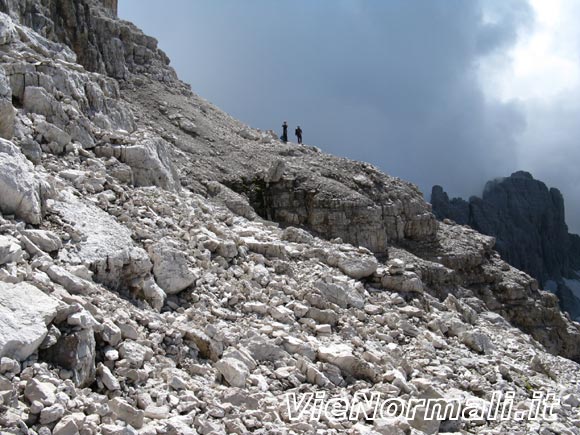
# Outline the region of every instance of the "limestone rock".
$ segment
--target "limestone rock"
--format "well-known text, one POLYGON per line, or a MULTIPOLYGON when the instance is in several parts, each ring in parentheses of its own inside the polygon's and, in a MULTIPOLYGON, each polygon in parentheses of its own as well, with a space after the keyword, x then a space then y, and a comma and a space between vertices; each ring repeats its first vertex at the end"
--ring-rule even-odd
POLYGON ((218 200, 224 203, 225 206, 234 213, 251 220, 255 220, 258 216, 255 211, 249 203, 246 197, 215 181, 212 181, 207 184, 208 193, 218 200))
POLYGON ((330 283, 321 280, 316 283, 316 287, 327 300, 343 308, 351 306, 358 308, 362 308, 364 305, 364 299, 351 284, 338 282, 330 283))
POLYGON ((199 132, 198 128, 193 121, 186 119, 180 119, 178 123, 179 128, 182 129, 185 133, 196 136, 200 133, 199 132))
POLYGON ((41 411, 40 416, 40 423, 43 425, 47 425, 61 419, 65 413, 65 409, 62 405, 57 403, 51 406, 45 408, 41 411))
POLYGON ((216 363, 216 367, 230 386, 235 387, 244 387, 246 383, 246 380, 249 374, 249 371, 245 364, 240 361, 236 359, 230 358, 224 358, 216 363))
POLYGON ((519 171, 510 176, 488 182, 481 197, 471 197, 468 201, 458 198, 450 199, 440 186, 434 186, 432 195, 433 210, 439 219, 448 218, 460 224, 468 225, 484 234, 495 237, 497 241, 495 247, 505 261, 517 268, 523 270, 539 281, 542 286, 551 283, 551 291, 558 291, 563 306, 573 318, 580 317, 580 299, 574 296, 566 284, 564 278, 572 279, 580 268, 580 258, 574 248, 577 236, 568 233, 568 227, 565 220, 564 200, 558 189, 550 188, 527 172, 519 171))
POLYGON ((138 368, 142 367, 145 361, 150 359, 152 356, 151 350, 144 346, 134 341, 130 340, 125 340, 119 347, 119 352, 120 356, 128 361, 133 367, 138 368))
POLYGON ((100 362, 97 371, 100 380, 108 390, 112 391, 116 391, 120 389, 120 385, 119 382, 111 372, 109 368, 101 363, 100 362))
POLYGON ((35 287, 27 283, 11 284, 0 282, 0 340, 0 357, 7 356, 22 361, 36 351, 48 333, 47 326, 54 318, 57 312, 58 301, 51 297, 46 295, 35 287))
POLYGON ((257 361, 268 361, 278 363, 283 360, 288 359, 289 355, 286 351, 271 341, 261 336, 256 335, 249 339, 245 340, 241 343, 248 351, 251 356, 257 361))
MULTIPOLYGON (((23 362, 0 357, 0 425, 3 431, 63 435, 101 433, 105 435, 343 433, 414 435, 430 433, 577 433, 578 365, 564 357, 580 360, 580 328, 560 312, 556 296, 540 291, 532 278, 505 263, 494 250, 494 239, 448 221, 438 224, 418 188, 364 163, 330 156, 314 147, 280 143, 274 135, 249 128, 200 98, 176 78, 153 40, 115 16, 113 0, 2 0, 0 6, 0 35, 5 82, 0 79, 0 100, 17 105, 13 141, 37 166, 27 165, 31 174, 54 184, 56 195, 47 201, 41 231, 4 213, 0 225, 10 262, 0 265, 0 314, 18 318, 10 328, 0 328, 0 338, 9 330, 16 338, 31 325, 20 319, 39 307, 40 296, 6 311, 2 289, 6 282, 31 282, 58 303, 48 320, 40 316, 42 344, 18 343, 34 352, 23 362), (488 399, 491 391, 515 391, 518 410, 527 408, 531 390, 560 392, 557 422, 479 421, 472 423, 427 420, 421 408, 413 418, 376 421, 290 421, 284 401, 287 392, 325 394, 329 398, 373 397, 413 399, 452 397, 488 399), (179 281, 191 290, 168 295, 160 286, 162 278, 179 281)), ((580 253, 580 239, 573 243, 569 251, 580 253)), ((15 304, 21 294, 5 299, 15 304)))
POLYGON ((282 235, 282 239, 292 242, 301 243, 307 243, 305 244, 311 243, 314 239, 314 237, 306 231, 302 229, 293 227, 287 227, 284 231, 282 235))
POLYGON ((82 239, 77 254, 82 262, 88 264, 94 275, 95 281, 101 283, 114 290, 130 287, 134 282, 146 279, 149 275, 152 266, 147 253, 141 248, 135 247, 128 229, 116 221, 113 217, 89 202, 80 200, 64 192, 59 201, 54 201, 51 205, 51 210, 56 213, 79 233, 82 239), (85 222, 90 222, 90 226, 85 225, 85 222))
POLYGON ((41 382, 36 379, 32 379, 27 382, 24 392, 24 395, 30 403, 37 401, 41 403, 46 406, 50 406, 54 404, 56 400, 56 386, 48 382, 41 382))
POLYGON ((491 353, 494 347, 490 338, 485 334, 478 331, 467 331, 462 333, 460 337, 463 343, 470 348, 479 353, 483 353, 487 354, 491 353))
POLYGON ((381 282, 382 286, 386 289, 395 291, 408 292, 422 293, 424 290, 424 286, 422 281, 415 272, 404 272, 403 274, 399 274, 395 275, 387 274, 383 275, 381 282))
POLYGON ((0 21, 0 45, 6 45, 12 42, 14 38, 16 33, 16 29, 11 19, 4 15, 0 21))
POLYGON ((38 230, 26 230, 22 232, 22 233, 39 248, 47 253, 51 253, 59 251, 62 247, 62 242, 59 236, 54 233, 50 231, 38 230))
POLYGON ((122 399, 117 397, 109 401, 109 406, 116 418, 123 421, 137 429, 139 429, 143 426, 144 416, 144 411, 137 409, 122 399))
POLYGON ((337 366, 346 374, 358 379, 366 379, 372 381, 374 381, 378 375, 374 368, 367 362, 355 357, 352 352, 352 348, 345 344, 339 344, 320 347, 317 355, 320 360, 337 366))
POLYGON ((13 143, 0 138, 0 211, 4 214, 13 214, 17 217, 31 224, 39 224, 42 219, 43 204, 47 188, 44 182, 39 179, 33 171, 31 164, 13 143))
POLYGON ((165 239, 152 246, 149 251, 153 265, 153 271, 157 284, 169 295, 179 293, 196 282, 197 278, 194 272, 190 269, 185 254, 176 247, 169 239, 165 239))
POLYGON ((267 183, 274 183, 279 182, 287 169, 287 166, 284 160, 281 159, 274 162, 264 175, 264 181, 267 183))
POLYGON ((341 256, 338 262, 338 266, 343 273, 354 279, 361 279, 372 275, 377 271, 378 263, 374 256, 360 254, 362 255, 349 255, 341 256))
POLYGON ((35 141, 31 138, 26 138, 20 142, 19 146, 21 151, 26 158, 35 165, 40 164, 42 157, 42 149, 40 145, 35 141))
POLYGON ((8 236, 0 236, 0 265, 8 263, 17 262, 22 260, 23 252, 21 248, 20 243, 15 238, 8 236))
POLYGON ((74 275, 63 268, 55 265, 53 265, 48 268, 47 273, 51 280, 61 285, 71 293, 74 294, 89 294, 94 288, 92 284, 74 275))
POLYGON ((44 140, 49 143, 53 142, 57 145, 52 151, 56 154, 60 154, 64 152, 65 148, 71 141, 71 136, 67 133, 58 127, 53 124, 49 123, 45 121, 40 121, 35 124, 35 127, 38 133, 43 136, 44 140))
MULTIPOLYGON (((15 119, 16 111, 13 106, 11 101, 12 95, 11 89, 4 71, 1 67, 0 70, 0 137, 6 139, 11 139, 14 135, 15 119)), ((2 41, 11 37, 10 35, 14 30, 11 22, 6 20, 0 20, 0 46, 2 41)))
POLYGON ((192 328, 188 328, 183 331, 186 339, 194 342, 199 351, 199 355, 201 358, 208 359, 215 362, 219 359, 223 351, 223 345, 219 342, 210 338, 207 334, 200 330, 192 328))
POLYGON ((82 387, 89 385, 94 381, 96 372, 95 362, 96 346, 93 329, 85 329, 83 330, 64 335, 59 339, 55 345, 41 352, 44 359, 72 372, 73 380, 76 385, 82 387))
POLYGON ((79 434, 79 428, 74 420, 64 418, 60 422, 56 424, 52 432, 53 435, 75 435, 79 434))
POLYGON ((160 311, 163 306, 165 302, 166 297, 166 293, 160 288, 152 277, 147 278, 143 285, 143 293, 145 298, 150 301, 152 307, 158 311, 160 311))
POLYGON ((169 156, 169 144, 165 141, 161 139, 153 139, 149 138, 144 140, 142 144, 138 145, 124 146, 100 146, 95 149, 95 153, 101 157, 115 157, 115 158, 131 167, 134 181, 137 186, 158 186, 165 189, 174 190, 179 187, 175 170, 169 156))

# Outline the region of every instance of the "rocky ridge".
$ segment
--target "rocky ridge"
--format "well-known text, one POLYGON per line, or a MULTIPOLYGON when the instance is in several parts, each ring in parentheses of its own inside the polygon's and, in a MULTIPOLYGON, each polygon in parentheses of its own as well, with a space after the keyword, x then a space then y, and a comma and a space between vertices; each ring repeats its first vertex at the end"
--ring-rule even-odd
POLYGON ((578 370, 580 330, 559 311, 555 297, 538 289, 536 281, 505 263, 493 249, 494 240, 462 226, 438 223, 415 186, 382 173, 370 165, 329 156, 314 148, 279 143, 275 134, 246 127, 196 95, 176 77, 155 42, 93 0, 0 1, 0 90, 0 304, 0 423, 3 433, 72 434, 244 434, 423 434, 446 433, 580 434, 578 370), (515 391, 518 406, 524 407, 534 391, 547 390, 561 395, 557 421, 425 421, 420 414, 412 420, 291 422, 283 399, 288 392, 326 391, 340 397, 379 392, 406 401, 420 397, 490 399, 494 390, 515 391))
POLYGON ((461 225, 468 225, 478 231, 496 238, 496 248, 505 260, 515 267, 525 271, 540 282, 543 287, 549 288, 559 295, 563 308, 574 318, 580 317, 580 300, 567 285, 566 280, 578 280, 580 268, 580 236, 569 233, 565 218, 565 209, 563 197, 559 190, 554 188, 549 189, 543 182, 534 179, 528 172, 519 171, 508 177, 488 182, 481 198, 473 196, 468 201, 458 198, 450 199, 440 186, 435 186, 432 192, 431 201, 435 215, 440 219, 450 219, 461 225))

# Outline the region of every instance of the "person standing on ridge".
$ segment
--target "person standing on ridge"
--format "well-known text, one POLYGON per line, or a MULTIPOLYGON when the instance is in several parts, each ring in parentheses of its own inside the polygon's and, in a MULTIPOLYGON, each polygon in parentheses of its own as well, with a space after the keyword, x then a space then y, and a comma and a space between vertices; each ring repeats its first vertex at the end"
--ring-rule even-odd
POLYGON ((298 144, 302 144, 302 130, 300 126, 297 126, 296 130, 295 131, 295 136, 296 134, 298 144))
POLYGON ((285 120, 282 126, 283 130, 283 132, 281 138, 281 140, 285 143, 287 143, 288 139, 288 125, 286 121, 285 120))

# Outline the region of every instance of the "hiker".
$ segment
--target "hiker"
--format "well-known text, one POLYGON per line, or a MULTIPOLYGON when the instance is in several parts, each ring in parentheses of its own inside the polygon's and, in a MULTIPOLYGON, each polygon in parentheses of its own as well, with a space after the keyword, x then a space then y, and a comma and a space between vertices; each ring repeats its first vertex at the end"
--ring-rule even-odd
POLYGON ((282 135, 280 139, 285 143, 287 143, 288 139, 288 125, 286 121, 285 120, 282 126, 283 130, 283 131, 282 135))
POLYGON ((298 144, 302 144, 302 130, 300 126, 297 126, 296 130, 295 131, 295 136, 296 134, 298 144))

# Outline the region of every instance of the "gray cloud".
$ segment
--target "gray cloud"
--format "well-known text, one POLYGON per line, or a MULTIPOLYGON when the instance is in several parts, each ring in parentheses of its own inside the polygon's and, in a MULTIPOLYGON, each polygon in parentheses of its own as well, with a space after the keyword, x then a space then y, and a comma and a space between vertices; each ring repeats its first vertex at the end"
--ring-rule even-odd
MULTIPOLYGON (((231 114, 255 127, 278 129, 283 120, 303 126, 306 142, 338 155, 371 162, 387 172, 414 182, 428 193, 432 184, 443 184, 452 194, 466 196, 480 193, 485 181, 520 169, 531 170, 537 177, 563 190, 571 215, 580 216, 580 207, 576 201, 580 185, 579 172, 574 165, 580 155, 577 144, 580 114, 577 95, 569 98, 566 113, 558 113, 555 106, 542 104, 504 103, 486 98, 482 90, 478 65, 491 55, 502 61, 517 40, 519 35, 533 27, 533 12, 526 0, 503 1, 319 0, 268 0, 172 1, 171 8, 154 0, 122 0, 119 15, 132 21, 160 40, 161 47, 168 52, 181 78, 190 83, 195 91, 231 114), (557 140, 557 152, 549 152, 557 140)), ((571 227, 580 230, 573 217, 571 227)))
POLYGON ((580 122, 580 90, 576 91, 549 101, 535 101, 526 105, 526 116, 529 126, 521 140, 519 160, 539 179, 544 181, 551 186, 557 187, 565 194, 568 224, 572 231, 580 234, 580 122))

